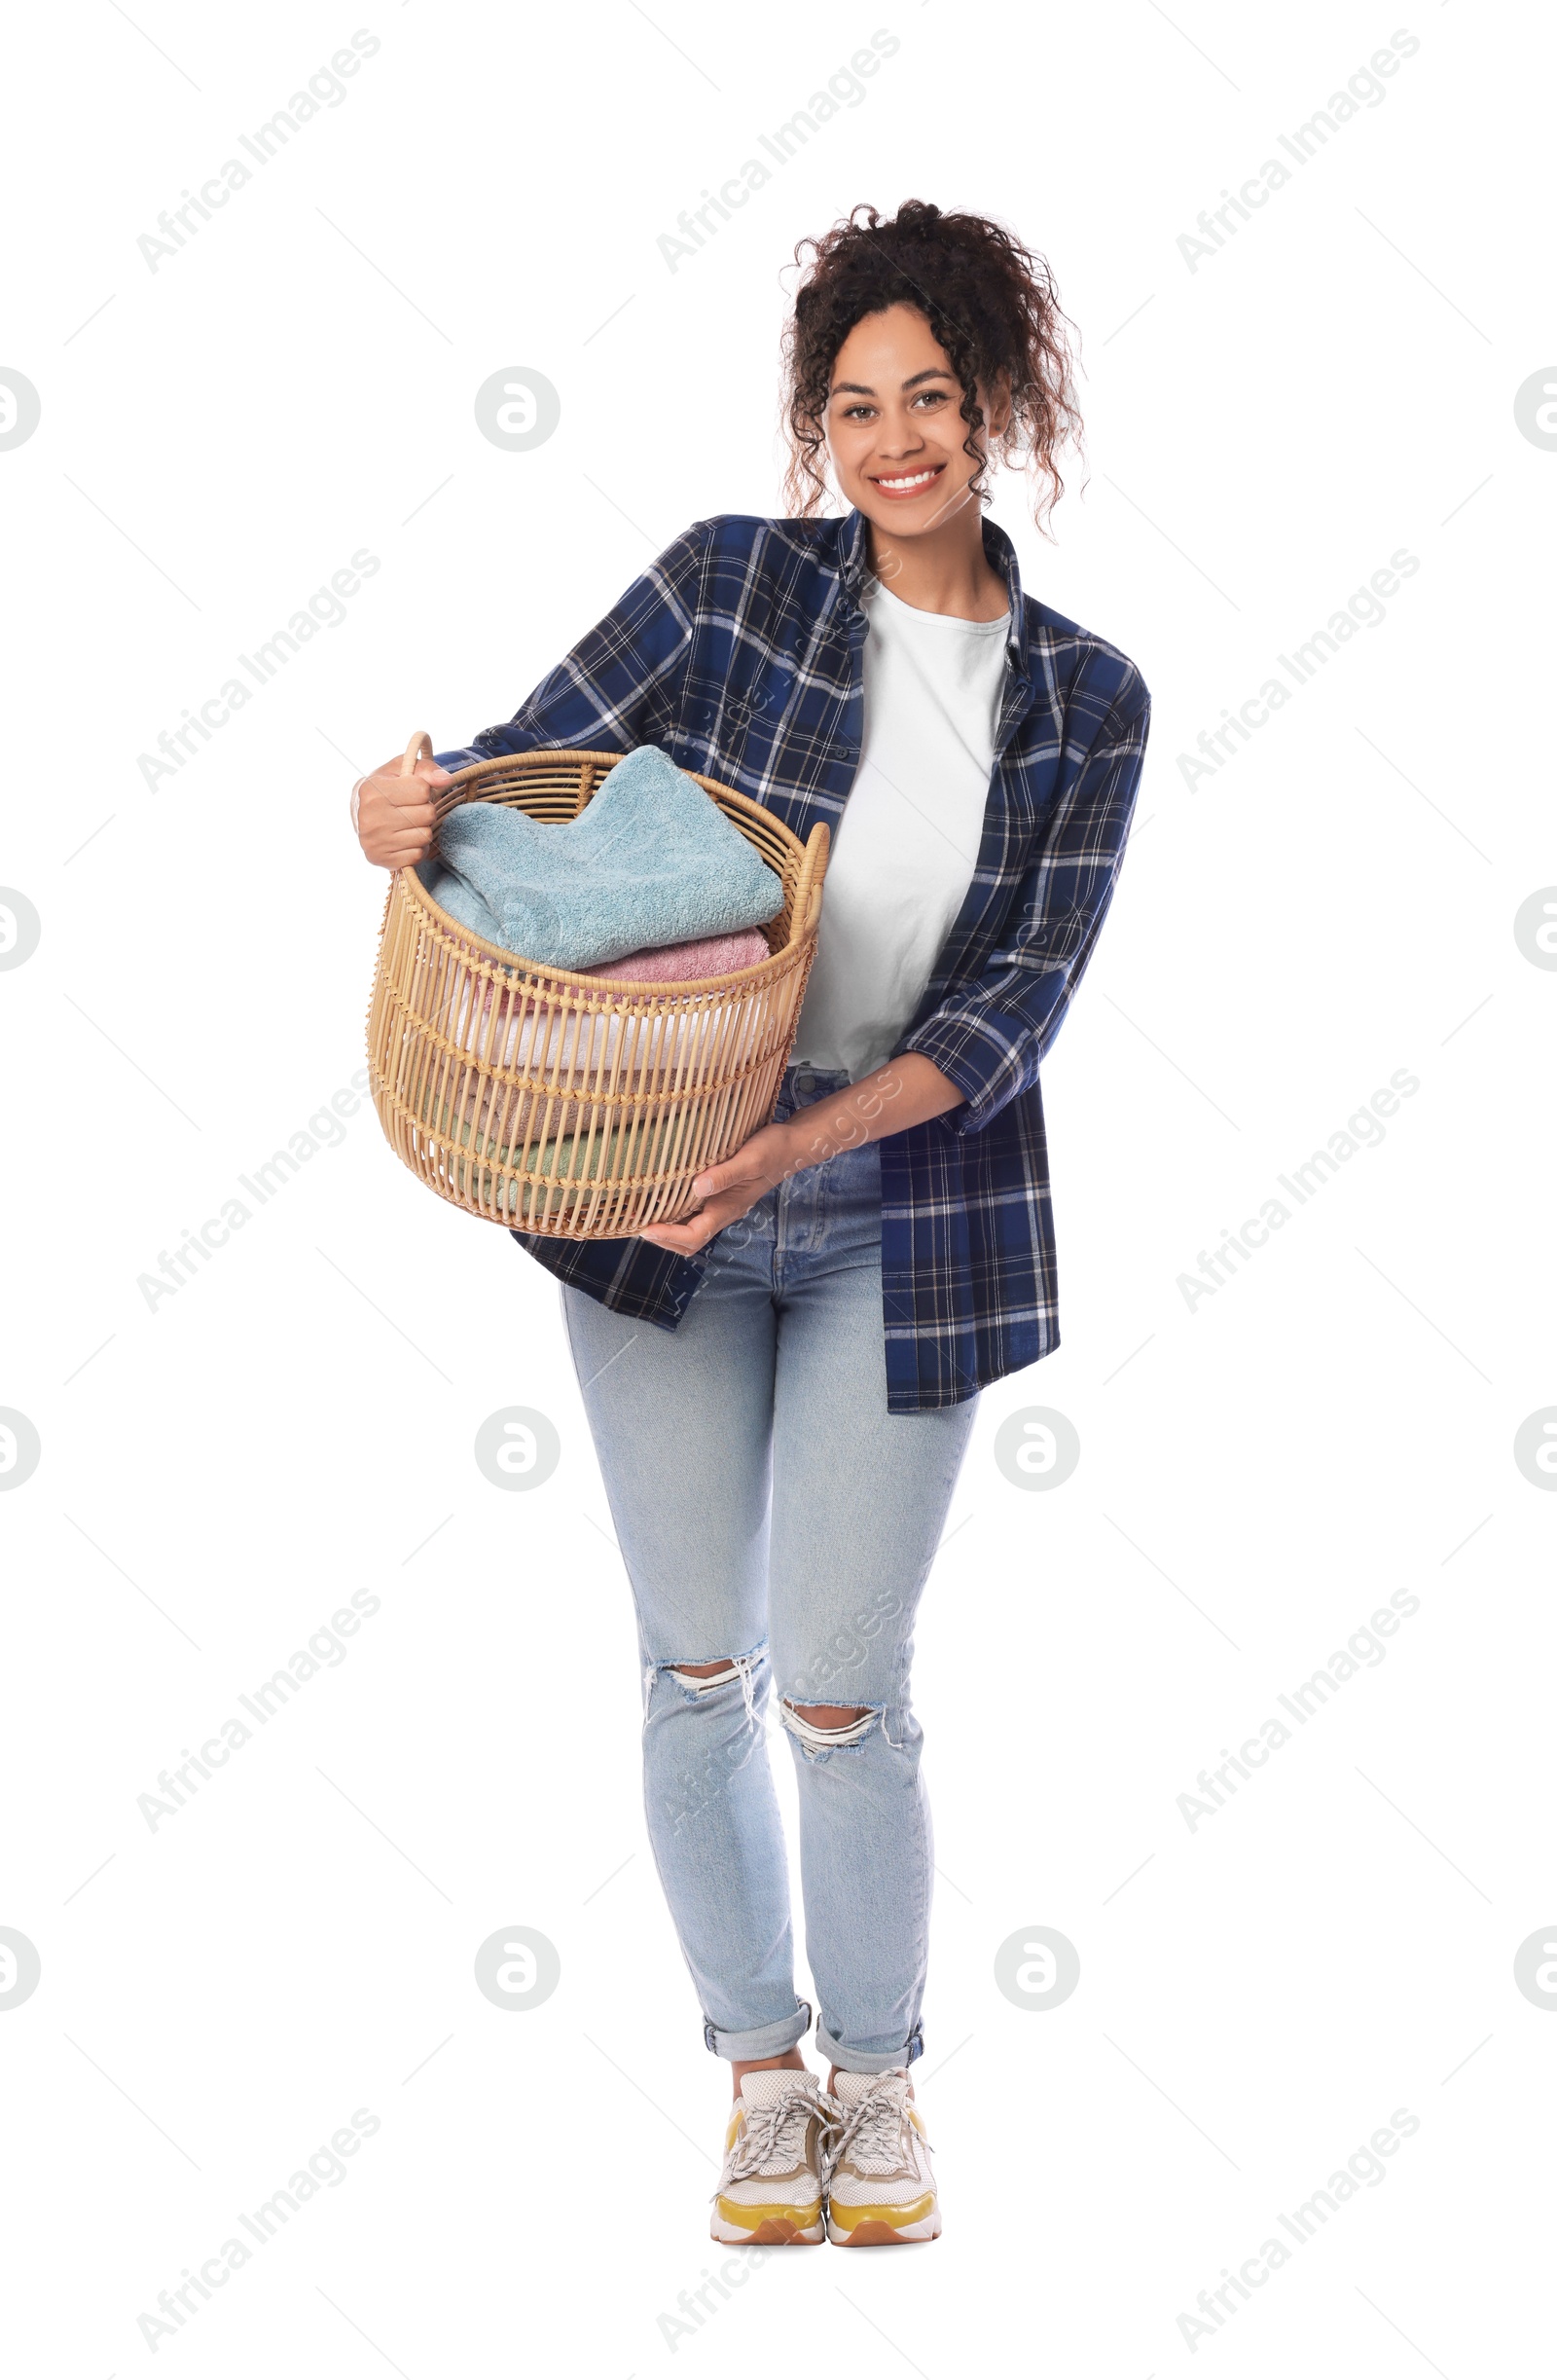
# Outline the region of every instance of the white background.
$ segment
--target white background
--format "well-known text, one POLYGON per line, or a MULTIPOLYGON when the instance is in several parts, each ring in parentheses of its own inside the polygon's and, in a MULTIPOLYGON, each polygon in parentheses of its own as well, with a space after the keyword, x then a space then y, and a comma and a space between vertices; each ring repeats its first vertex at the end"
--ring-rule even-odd
POLYGON ((1515 1428, 1557 1398, 1547 1261, 1552 973, 1520 955, 1513 913, 1555 877, 1543 596, 1557 459, 1515 427, 1514 390, 1550 361, 1549 35, 1533 11, 1417 0, 1414 56, 1256 216, 1192 272, 1176 241, 1389 40, 1400 19, 1360 5, 999 10, 597 5, 588 12, 391 4, 348 91, 154 273, 135 244, 345 42, 359 20, 293 3, 235 13, 150 0, 34 13, 11 28, 6 353, 42 392, 41 427, 0 460, 12 711, 1 875, 42 917, 37 955, 0 978, 7 1060, 9 1275, 0 1397, 42 1434, 36 1475, 5 1496, 4 1923, 37 1945, 43 1981, 0 2021, 15 2368, 96 2380, 148 2362, 137 2321, 360 2107, 380 2120, 347 2169, 156 2352, 184 2374, 748 2371, 1170 2373, 1511 2372, 1546 2334, 1553 2016, 1514 1987, 1517 1946, 1552 1925, 1550 1499, 1514 1466, 1515 1428), (660 2320, 717 2264, 705 2229, 727 2078, 706 2053, 641 1831, 630 1604, 547 1274, 395 1167, 370 1110, 155 1311, 136 1283, 358 1069, 381 893, 344 819, 348 783, 425 725, 444 749, 502 716, 685 523, 716 510, 777 511, 776 356, 788 254, 851 204, 917 196, 996 212, 1050 256, 1083 341, 1089 453, 1045 544, 1000 491, 1029 589, 1125 648, 1155 695, 1138 834, 1099 953, 1045 1076, 1062 1257, 1063 1350, 986 1395, 918 1638, 941 1877, 920 2091, 942 2170, 946 2236, 909 2258, 771 2257, 679 2335, 660 2320), (849 108, 673 274, 655 242, 884 24, 901 46, 849 108), (382 1607, 293 1703, 155 1832, 136 1804, 357 1588, 382 1607), (1226 1807, 1190 1829, 1177 1803, 1397 1589, 1421 1609, 1226 1807), (1231 1282, 1190 1309, 1177 1282, 1399 1068, 1421 1090, 1231 1282), (280 675, 153 792, 136 762, 362 547, 382 567, 280 675), (1421 569, 1232 760, 1190 790, 1177 762, 1402 547, 1421 569), (1177 2323, 1399 2108, 1420 2128, 1290 2262, 1192 2351, 1177 2323), (479 1423, 515 1403, 554 1418, 562 1461, 535 1493, 499 1494, 471 1457, 479 1423), (561 393, 556 436, 517 456, 479 435, 473 392, 506 365, 542 371, 561 393), (1083 1459, 1059 1490, 1028 1494, 995 1466, 998 1422, 1039 1404, 1075 1423, 1083 1459), (474 1989, 477 1945, 518 1923, 556 1943, 562 1982, 542 2007, 502 2011, 474 1989), (997 1948, 1039 1923, 1076 1944, 1082 1981, 1061 2008, 1019 2008, 995 1986, 997 1948))

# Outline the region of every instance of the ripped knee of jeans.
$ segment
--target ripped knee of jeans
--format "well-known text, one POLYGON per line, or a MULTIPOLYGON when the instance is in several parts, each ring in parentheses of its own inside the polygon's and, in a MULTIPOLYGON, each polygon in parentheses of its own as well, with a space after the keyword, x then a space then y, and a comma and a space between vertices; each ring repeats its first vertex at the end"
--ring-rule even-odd
POLYGON ((755 1672, 766 1652, 765 1643, 750 1651, 706 1663, 682 1665, 671 1662, 650 1666, 650 1677, 655 1666, 665 1669, 690 1702, 698 1703, 726 1688, 739 1678, 747 1721, 756 1724, 756 1703, 755 1672))
POLYGON ((817 1703, 801 1706, 786 1699, 780 1704, 781 1723, 808 1752, 821 1752, 857 1745, 884 1717, 884 1706, 839 1705, 817 1703), (825 1713, 833 1724, 822 1724, 815 1717, 805 1713, 825 1713))

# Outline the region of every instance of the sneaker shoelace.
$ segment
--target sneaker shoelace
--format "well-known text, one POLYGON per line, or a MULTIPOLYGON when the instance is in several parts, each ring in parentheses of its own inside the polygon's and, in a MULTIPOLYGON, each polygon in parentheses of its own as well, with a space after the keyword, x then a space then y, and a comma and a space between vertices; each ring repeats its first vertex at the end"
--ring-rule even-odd
POLYGON ((796 2091, 774 2103, 744 2109, 744 2129, 732 2149, 725 2180, 749 2179, 766 2166, 775 2165, 792 2171, 804 2160, 805 2127, 814 2115, 823 2114, 819 2096, 796 2091))
POLYGON ((905 2163, 904 2139, 907 2104, 889 2089, 877 2088, 850 2106, 829 2095, 821 2144, 823 2182, 829 2187, 846 2155, 852 2151, 860 2162, 878 2157, 891 2165, 905 2163))

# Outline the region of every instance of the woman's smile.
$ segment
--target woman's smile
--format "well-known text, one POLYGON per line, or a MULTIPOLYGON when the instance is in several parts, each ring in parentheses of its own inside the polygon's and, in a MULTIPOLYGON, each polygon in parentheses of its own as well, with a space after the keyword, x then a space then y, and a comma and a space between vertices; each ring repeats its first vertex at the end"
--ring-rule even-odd
POLYGON ((946 464, 942 462, 920 469, 912 474, 872 475, 873 483, 884 494, 893 498, 918 496, 938 480, 945 470, 946 464))

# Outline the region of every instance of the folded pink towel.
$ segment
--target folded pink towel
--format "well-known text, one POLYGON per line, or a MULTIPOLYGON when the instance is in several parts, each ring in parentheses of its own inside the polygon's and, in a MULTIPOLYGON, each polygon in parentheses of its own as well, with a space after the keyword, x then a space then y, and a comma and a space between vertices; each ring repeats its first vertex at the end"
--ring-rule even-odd
MULTIPOLYGON (((575 972, 608 980, 674 985, 730 973, 763 964, 771 955, 766 936, 758 928, 645 949, 575 972)), ((453 1022, 457 1039, 465 1048, 485 1047, 493 1061, 507 1064, 519 1026, 535 1011, 536 1003, 504 984, 483 983, 479 1000, 472 1000, 469 989, 458 989, 453 1022), (496 1025, 489 1030, 495 989, 498 1001, 496 1025)))
POLYGON ((706 937, 646 949, 578 970, 591 977, 633 981, 678 983, 725 974, 759 965, 771 956, 766 936, 756 928, 738 933, 706 937))

